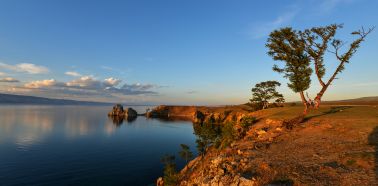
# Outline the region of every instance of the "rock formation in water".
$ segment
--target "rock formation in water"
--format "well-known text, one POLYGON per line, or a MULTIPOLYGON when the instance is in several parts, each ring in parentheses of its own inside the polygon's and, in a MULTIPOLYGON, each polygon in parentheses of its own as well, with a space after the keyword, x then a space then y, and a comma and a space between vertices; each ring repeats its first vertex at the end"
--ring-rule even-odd
POLYGON ((137 113, 134 109, 130 108, 126 108, 125 110, 121 104, 116 104, 113 108, 108 114, 108 116, 113 118, 117 118, 117 120, 125 119, 129 121, 135 120, 138 115, 137 113))

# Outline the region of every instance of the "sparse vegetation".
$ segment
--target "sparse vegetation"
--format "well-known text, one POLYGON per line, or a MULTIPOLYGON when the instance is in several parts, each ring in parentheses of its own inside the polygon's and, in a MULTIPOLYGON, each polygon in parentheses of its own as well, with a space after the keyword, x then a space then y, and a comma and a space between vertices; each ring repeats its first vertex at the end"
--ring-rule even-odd
POLYGON ((257 122, 257 118, 252 116, 245 116, 247 117, 243 117, 240 122, 240 125, 245 129, 247 129, 255 123, 257 122))
POLYGON ((195 124, 193 125, 194 131, 197 136, 196 145, 197 143, 197 149, 198 153, 202 156, 205 155, 207 148, 216 143, 217 141, 217 139, 221 132, 221 126, 219 125, 218 125, 206 123, 202 124, 195 124))
POLYGON ((236 135, 236 131, 234 129, 234 124, 229 122, 230 123, 227 123, 222 127, 221 134, 219 137, 220 145, 219 147, 222 148, 224 148, 230 145, 235 139, 236 135))
POLYGON ((240 124, 240 129, 238 130, 235 129, 236 125, 234 122, 229 122, 219 125, 209 123, 199 124, 194 124, 194 130, 197 137, 196 143, 197 145, 197 149, 200 155, 205 155, 206 151, 210 146, 214 146, 215 148, 219 148, 221 149, 227 147, 234 141, 238 139, 242 138, 252 125, 257 122, 257 118, 250 116, 246 116, 241 119, 240 124))

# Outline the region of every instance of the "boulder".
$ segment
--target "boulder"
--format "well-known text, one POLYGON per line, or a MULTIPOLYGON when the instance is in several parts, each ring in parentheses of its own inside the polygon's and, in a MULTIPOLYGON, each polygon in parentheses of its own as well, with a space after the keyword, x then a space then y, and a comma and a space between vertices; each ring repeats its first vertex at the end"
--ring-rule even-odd
POLYGON ((131 108, 127 108, 124 112, 125 119, 126 118, 136 118, 138 114, 137 115, 137 111, 131 108))
POLYGON ((112 111, 107 114, 110 116, 124 116, 124 110, 122 105, 120 104, 115 104, 117 105, 113 106, 112 111))
POLYGON ((162 177, 159 177, 157 180, 157 181, 156 185, 159 186, 164 186, 164 181, 162 177))

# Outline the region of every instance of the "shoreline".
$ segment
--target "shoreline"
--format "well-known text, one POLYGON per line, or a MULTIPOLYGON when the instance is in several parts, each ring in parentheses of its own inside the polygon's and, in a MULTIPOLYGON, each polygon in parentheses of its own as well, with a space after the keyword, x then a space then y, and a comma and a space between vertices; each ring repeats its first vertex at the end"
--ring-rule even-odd
MULTIPOLYGON (((377 134, 372 132, 378 120, 375 116, 378 110, 376 105, 362 105, 356 104, 347 106, 343 104, 323 104, 321 108, 307 115, 305 121, 290 128, 284 123, 302 113, 302 106, 286 106, 254 111, 248 111, 243 105, 222 107, 164 106, 159 106, 154 109, 155 117, 162 116, 170 118, 180 114, 192 119, 194 125, 199 122, 202 126, 216 124, 225 125, 232 123, 235 130, 244 133, 241 137, 232 141, 229 145, 223 148, 217 148, 212 145, 207 148, 205 154, 193 158, 177 175, 177 185, 245 185, 263 185, 277 183, 289 185, 302 184, 312 184, 316 183, 322 185, 329 184, 334 185, 350 183, 360 185, 367 185, 376 183, 374 173, 374 159, 361 157, 355 161, 356 157, 339 157, 338 154, 349 154, 351 149, 364 149, 365 153, 370 152, 372 148, 364 139, 370 139, 377 134), (328 162, 334 162, 338 165, 350 169, 356 169, 350 162, 365 162, 363 169, 347 172, 333 173, 338 167, 328 167, 328 162), (256 122, 246 129, 241 127, 244 117, 256 117, 256 122), (313 167, 303 168, 303 164, 314 163, 313 157, 317 157, 315 166, 322 169, 312 173, 313 167), (321 176, 323 170, 328 176, 319 180, 316 176, 321 176), (198 121, 198 111, 204 115, 203 120, 198 121), (367 126, 365 120, 373 123, 367 126), (351 144, 350 139, 358 139, 351 144), (357 176, 360 180, 352 179, 357 176), (364 121, 360 118, 364 114, 364 121), (363 138, 357 136, 363 134, 363 138), (301 161, 295 161, 298 157, 301 161), (370 161, 369 166, 365 164, 370 161), (289 167, 290 171, 285 169, 289 167)), ((162 176, 156 180, 156 185, 164 185, 164 180, 162 176)))

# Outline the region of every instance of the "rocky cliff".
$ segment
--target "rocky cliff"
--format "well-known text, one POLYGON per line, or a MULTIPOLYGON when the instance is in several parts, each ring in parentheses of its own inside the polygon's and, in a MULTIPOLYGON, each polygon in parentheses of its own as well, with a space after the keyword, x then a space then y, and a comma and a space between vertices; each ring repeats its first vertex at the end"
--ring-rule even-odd
MULTIPOLYGON (((236 126, 242 124, 245 117, 257 117, 257 122, 247 128, 245 134, 239 137, 227 146, 220 148, 215 145, 207 146, 204 154, 189 162, 177 175, 177 185, 183 186, 196 185, 212 186, 227 185, 247 185, 251 186, 276 185, 376 185, 378 176, 376 172, 377 162, 377 148, 371 145, 378 135, 374 132, 378 122, 376 115, 378 111, 376 107, 334 107, 324 106, 319 110, 315 111, 304 120, 297 114, 302 112, 303 107, 289 107, 269 109, 255 112, 232 111, 226 114, 219 109, 205 109, 197 108, 192 110, 193 118, 197 119, 205 125, 207 120, 226 121, 230 118, 235 118, 240 124, 232 123, 236 126), (364 118, 360 119, 363 113, 364 118)), ((160 178, 156 184, 164 186, 164 179, 160 178)))
POLYGON ((248 107, 242 105, 240 106, 222 106, 216 107, 194 106, 168 106, 162 105, 157 107, 146 113, 146 116, 152 118, 158 118, 173 119, 177 118, 181 119, 190 120, 196 123, 215 123, 222 124, 222 123, 239 121, 249 113, 248 107))

